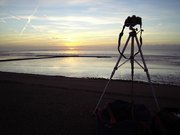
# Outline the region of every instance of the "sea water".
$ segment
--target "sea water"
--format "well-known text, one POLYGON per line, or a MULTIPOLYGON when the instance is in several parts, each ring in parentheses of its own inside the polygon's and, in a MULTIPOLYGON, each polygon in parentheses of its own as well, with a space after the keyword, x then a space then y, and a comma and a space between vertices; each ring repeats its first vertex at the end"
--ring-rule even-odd
MULTIPOLYGON (((0 66, 0 71, 23 73, 38 74, 45 75, 62 76, 83 78, 109 78, 119 57, 118 51, 114 50, 78 50, 71 51, 73 50, 53 51, 54 50, 48 51, 43 50, 39 51, 30 50, 22 51, 5 51, 0 51, 0 56, 1 54, 0 61, 1 59, 0 66), (33 58, 27 60, 26 58, 33 58)), ((152 48, 148 48, 143 51, 145 61, 148 68, 149 72, 152 82, 159 83, 167 84, 180 85, 180 48, 176 46, 176 49, 169 49, 154 47, 152 48)), ((112 79, 131 80, 131 70, 132 72, 130 61, 127 61, 124 65, 120 66, 116 71, 112 79)), ((134 71, 134 80, 139 81, 143 81, 147 82, 147 76, 143 69, 135 62, 134 71)), ((143 64, 140 55, 138 54, 135 58, 142 66, 143 64)), ((119 65, 127 60, 122 58, 119 65)))

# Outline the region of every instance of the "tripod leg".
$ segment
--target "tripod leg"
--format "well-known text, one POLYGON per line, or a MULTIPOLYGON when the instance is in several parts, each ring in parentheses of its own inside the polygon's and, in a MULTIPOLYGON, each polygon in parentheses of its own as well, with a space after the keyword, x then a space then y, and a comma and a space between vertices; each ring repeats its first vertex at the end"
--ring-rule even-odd
MULTIPOLYGON (((113 76, 114 76, 115 72, 118 68, 119 63, 122 57, 122 55, 119 55, 119 57, 116 63, 116 65, 115 65, 110 77, 111 80, 113 76)), ((122 54, 124 54, 126 48, 131 37, 131 35, 129 35, 129 36, 122 51, 122 54)))
POLYGON ((138 40, 137 36, 135 36, 135 37, 137 44, 140 54, 144 67, 144 71, 146 72, 147 78, 151 88, 154 99, 158 110, 159 112, 160 109, 156 94, 153 86, 151 80, 148 70, 148 69, 145 62, 141 48, 141 47, 138 40))
MULTIPOLYGON (((109 80, 106 85, 101 95, 95 108, 93 112, 94 115, 96 111, 99 106, 100 103, 109 85, 110 81, 111 81, 113 76, 114 76, 115 72, 118 68, 119 63, 122 57, 123 56, 120 54, 118 59, 115 65, 110 77, 109 80)), ((122 54, 123 54, 126 48, 131 37, 130 34, 129 36, 122 51, 122 54)))
POLYGON ((133 104, 134 100, 134 82, 133 84, 134 78, 134 35, 132 36, 131 47, 131 53, 130 57, 131 69, 131 84, 132 82, 131 87, 131 101, 133 104))
POLYGON ((130 57, 131 69, 131 116, 133 121, 134 119, 134 35, 132 32, 131 45, 131 53, 130 57))

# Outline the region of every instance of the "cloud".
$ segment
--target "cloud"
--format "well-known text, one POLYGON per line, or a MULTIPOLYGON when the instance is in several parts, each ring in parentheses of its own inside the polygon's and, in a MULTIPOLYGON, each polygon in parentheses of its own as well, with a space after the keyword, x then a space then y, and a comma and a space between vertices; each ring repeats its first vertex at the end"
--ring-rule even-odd
MULTIPOLYGON (((27 26, 31 26, 35 31, 43 33, 43 32, 50 33, 67 33, 81 31, 81 32, 99 30, 103 28, 104 29, 103 25, 107 25, 112 24, 113 27, 113 24, 119 24, 119 20, 117 18, 113 18, 105 17, 101 18, 88 16, 62 16, 60 17, 56 16, 52 16, 48 17, 49 16, 40 16, 42 17, 35 16, 31 16, 31 20, 32 19, 37 22, 37 21, 40 22, 40 23, 31 24, 30 25, 30 21, 27 21, 26 25, 24 27, 21 32, 22 35, 27 26), (42 22, 42 21, 47 23, 41 23, 42 22)), ((22 16, 20 17, 27 20, 30 17, 28 16, 22 16)), ((108 29, 107 26, 106 29, 108 29)))
POLYGON ((6 23, 5 19, 4 18, 0 18, 0 23, 6 23))
POLYGON ((91 4, 92 2, 96 2, 96 3, 99 1, 95 0, 0 0, 0 6, 5 6, 3 5, 10 6, 14 5, 19 6, 30 6, 38 4, 38 5, 43 6, 64 6, 71 5, 86 4, 91 4))
POLYGON ((81 4, 86 4, 91 3, 97 1, 95 0, 39 0, 39 4, 43 5, 47 5, 62 4, 72 5, 81 4))
POLYGON ((103 17, 87 16, 77 16, 79 15, 71 16, 34 16, 34 14, 30 15, 32 16, 20 16, 20 18, 25 19, 29 19, 29 18, 34 20, 45 21, 45 20, 51 22, 55 22, 63 24, 61 23, 63 22, 67 22, 82 23, 92 24, 96 25, 111 24, 118 24, 123 22, 121 21, 125 21, 119 18, 115 17, 103 17))
POLYGON ((18 7, 25 6, 33 6, 37 4, 38 2, 38 0, 0 0, 0 6, 9 6, 7 7, 14 6, 18 7))
POLYGON ((47 17, 48 20, 53 21, 59 21, 74 22, 78 22, 87 23, 100 25, 101 24, 106 24, 119 23, 118 19, 117 18, 109 17, 101 17, 85 16, 70 16, 56 17, 56 16, 54 17, 50 16, 52 17, 47 17))
POLYGON ((0 5, 4 5, 7 1, 8 0, 0 0, 0 5))
POLYGON ((20 33, 20 36, 23 34, 26 28, 30 23, 32 18, 37 11, 39 7, 37 6, 34 10, 32 14, 27 18, 27 21, 20 33))
POLYGON ((3 14, 5 15, 1 14, 0 16, 3 16, 1 17, 0 18, 0 23, 7 23, 11 21, 12 20, 17 20, 19 21, 24 18, 19 18, 21 17, 17 16, 10 14, 3 14))

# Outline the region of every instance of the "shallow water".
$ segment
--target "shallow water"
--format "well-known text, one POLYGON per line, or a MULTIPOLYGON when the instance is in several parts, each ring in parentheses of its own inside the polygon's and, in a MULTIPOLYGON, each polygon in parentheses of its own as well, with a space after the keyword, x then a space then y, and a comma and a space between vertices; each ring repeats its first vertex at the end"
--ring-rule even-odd
MULTIPOLYGON (((19 60, 12 61, 0 62, 0 71, 37 74, 48 75, 64 76, 73 77, 79 77, 102 78, 109 78, 119 56, 117 52, 109 51, 80 51, 76 53, 71 53, 67 51, 32 51, 10 52, 1 52, 1 60, 9 59, 26 58, 38 58, 44 56, 65 56, 78 55, 78 57, 59 57, 43 59, 24 60, 18 61, 19 60), (90 57, 83 57, 85 56, 92 56, 90 57), (102 57, 104 56, 110 56, 108 57, 102 57)), ((150 75, 152 81, 158 83, 169 84, 180 85, 180 55, 178 50, 167 50, 163 52, 165 53, 160 53, 160 51, 155 52, 153 51, 146 51, 144 57, 149 70, 150 75)), ((113 79, 131 80, 131 68, 129 60, 127 63, 122 66, 118 69, 113 77, 113 79)), ((147 81, 147 77, 145 72, 140 66, 135 63, 134 72, 134 80, 141 81, 147 81)), ((142 64, 141 57, 137 56, 138 57, 134 58, 142 64)), ((121 59, 120 64, 126 60, 121 59)))

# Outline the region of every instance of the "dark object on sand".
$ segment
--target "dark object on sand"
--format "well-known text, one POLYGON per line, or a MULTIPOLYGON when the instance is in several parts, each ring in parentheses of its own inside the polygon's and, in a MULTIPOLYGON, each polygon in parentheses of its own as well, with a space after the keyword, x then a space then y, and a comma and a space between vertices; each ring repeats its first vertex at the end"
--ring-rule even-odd
POLYGON ((108 104, 107 105, 104 109, 98 109, 96 113, 97 119, 97 134, 100 135, 121 135, 119 134, 126 135, 179 135, 180 133, 180 118, 178 115, 180 114, 180 110, 176 109, 177 108, 172 109, 168 108, 162 110, 153 116, 151 114, 149 110, 142 104, 133 104, 125 101, 119 100, 117 100, 113 102, 108 104))
POLYGON ((155 115, 152 121, 152 130, 155 135, 180 135, 180 109, 174 108, 165 108, 163 109, 155 115))
POLYGON ((144 105, 140 104, 134 104, 120 100, 117 100, 111 103, 110 103, 103 109, 102 110, 98 109, 96 115, 97 113, 97 131, 98 135, 121 135, 119 134, 126 135, 150 135, 151 133, 150 127, 151 117, 150 112, 144 105))

